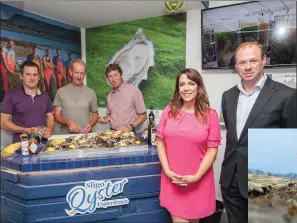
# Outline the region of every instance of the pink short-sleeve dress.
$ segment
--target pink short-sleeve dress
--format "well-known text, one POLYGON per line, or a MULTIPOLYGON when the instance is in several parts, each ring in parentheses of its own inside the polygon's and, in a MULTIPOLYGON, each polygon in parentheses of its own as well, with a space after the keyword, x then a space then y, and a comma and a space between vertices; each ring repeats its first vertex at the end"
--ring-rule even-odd
MULTIPOLYGON (((168 162, 170 170, 179 175, 194 175, 197 171, 206 153, 208 148, 217 148, 221 143, 221 137, 218 114, 215 110, 211 109, 207 112, 207 123, 202 123, 197 120, 194 113, 188 113, 180 110, 180 117, 176 120, 169 116, 170 106, 168 105, 163 111, 157 131, 157 136, 163 139, 165 143, 168 162)), ((161 206, 167 209, 173 216, 185 219, 199 219, 211 215, 215 212, 216 200, 213 168, 210 168, 208 172, 196 183, 183 187, 174 185, 162 170, 161 178, 160 199, 161 206)))

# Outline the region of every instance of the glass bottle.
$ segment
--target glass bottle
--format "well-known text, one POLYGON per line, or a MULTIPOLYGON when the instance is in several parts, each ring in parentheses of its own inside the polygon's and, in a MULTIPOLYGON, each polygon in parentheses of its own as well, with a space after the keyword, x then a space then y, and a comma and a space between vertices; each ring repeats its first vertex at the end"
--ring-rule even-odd
POLYGON ((148 144, 150 145, 154 145, 156 132, 155 124, 154 122, 155 116, 153 112, 153 107, 151 107, 151 110, 149 114, 149 118, 148 131, 148 144))
POLYGON ((22 134, 20 135, 21 141, 21 152, 23 156, 25 156, 29 155, 29 146, 28 135, 26 134, 22 134))
POLYGON ((32 127, 30 130, 29 148, 29 154, 32 154, 33 155, 38 153, 38 143, 37 139, 35 139, 34 129, 32 127))
POLYGON ((155 116, 153 110, 153 106, 150 107, 149 120, 149 125, 153 123, 154 123, 155 116))

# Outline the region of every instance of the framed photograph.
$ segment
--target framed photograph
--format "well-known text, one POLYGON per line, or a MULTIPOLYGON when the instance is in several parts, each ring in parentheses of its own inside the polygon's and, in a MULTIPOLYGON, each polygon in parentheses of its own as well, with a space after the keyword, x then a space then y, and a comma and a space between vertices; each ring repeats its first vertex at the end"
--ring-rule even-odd
POLYGON ((201 15, 202 69, 215 69, 234 68, 235 63, 234 54, 239 45, 245 42, 257 42, 263 45, 266 57, 267 57, 266 67, 273 68, 273 67, 296 66, 296 1, 252 1, 218 7, 203 9, 201 15))

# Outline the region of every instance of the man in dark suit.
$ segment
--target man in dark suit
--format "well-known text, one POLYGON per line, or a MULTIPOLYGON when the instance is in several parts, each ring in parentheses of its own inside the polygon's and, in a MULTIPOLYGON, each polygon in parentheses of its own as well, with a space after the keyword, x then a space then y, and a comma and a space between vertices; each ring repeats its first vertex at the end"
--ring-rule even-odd
POLYGON ((297 92, 295 89, 295 93, 290 97, 286 106, 284 110, 284 116, 286 117, 285 122, 285 126, 288 128, 297 128, 297 92))
POLYGON ((222 98, 222 110, 225 124, 227 131, 227 139, 224 159, 222 166, 220 181, 223 200, 227 213, 229 223, 248 223, 248 128, 280 128, 285 127, 285 118, 283 113, 289 97, 293 94, 294 90, 280 83, 274 81, 268 77, 263 73, 266 61, 263 46, 255 42, 245 42, 238 47, 235 56, 235 67, 241 79, 240 83, 232 88, 224 92, 222 98))

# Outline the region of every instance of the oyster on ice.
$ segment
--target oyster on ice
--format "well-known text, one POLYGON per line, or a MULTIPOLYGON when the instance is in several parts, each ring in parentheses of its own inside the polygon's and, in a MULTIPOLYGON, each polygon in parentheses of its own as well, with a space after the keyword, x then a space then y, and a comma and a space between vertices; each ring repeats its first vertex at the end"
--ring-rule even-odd
POLYGON ((117 131, 113 131, 109 130, 104 132, 96 133, 85 134, 81 136, 71 136, 67 138, 63 139, 56 140, 54 139, 50 141, 47 151, 64 150, 69 150, 87 148, 114 148, 118 146, 138 145, 142 142, 138 140, 133 132, 124 133, 117 131))

